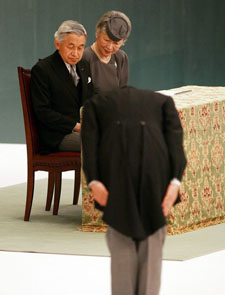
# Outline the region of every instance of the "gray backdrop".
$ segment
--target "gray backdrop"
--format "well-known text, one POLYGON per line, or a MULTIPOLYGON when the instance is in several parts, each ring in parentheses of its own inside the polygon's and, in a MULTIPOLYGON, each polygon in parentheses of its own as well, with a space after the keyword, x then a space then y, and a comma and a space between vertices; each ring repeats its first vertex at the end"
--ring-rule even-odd
POLYGON ((123 49, 128 53, 130 64, 130 77, 129 84, 137 87, 156 90, 167 89, 190 84, 203 85, 225 85, 225 0, 102 0, 0 0, 0 50, 1 54, 0 59, 0 143, 25 143, 23 120, 17 73, 17 65, 29 68, 40 58, 47 56, 54 51, 53 36, 60 23, 68 18, 80 21, 86 28, 88 32, 88 46, 93 42, 96 22, 103 13, 109 10, 120 10, 127 14, 132 22, 132 32, 130 37, 123 49))

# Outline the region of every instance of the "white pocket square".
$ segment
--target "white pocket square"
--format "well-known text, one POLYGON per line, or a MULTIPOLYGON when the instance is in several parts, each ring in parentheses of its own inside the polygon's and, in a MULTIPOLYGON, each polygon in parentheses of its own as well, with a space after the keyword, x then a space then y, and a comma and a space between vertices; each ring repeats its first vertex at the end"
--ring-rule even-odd
POLYGON ((91 77, 88 77, 88 83, 87 81, 88 85, 91 81, 91 77))

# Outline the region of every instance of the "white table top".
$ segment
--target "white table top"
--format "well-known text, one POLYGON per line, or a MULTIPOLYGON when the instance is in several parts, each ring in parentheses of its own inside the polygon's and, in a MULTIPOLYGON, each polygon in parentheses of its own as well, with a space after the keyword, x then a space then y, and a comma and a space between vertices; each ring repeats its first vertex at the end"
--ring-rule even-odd
POLYGON ((225 100, 225 87, 217 86, 213 87, 209 86, 205 86, 187 85, 189 86, 185 86, 177 88, 167 90, 157 91, 159 92, 166 95, 172 96, 176 105, 178 109, 204 104, 211 103, 217 101, 221 101, 225 100))

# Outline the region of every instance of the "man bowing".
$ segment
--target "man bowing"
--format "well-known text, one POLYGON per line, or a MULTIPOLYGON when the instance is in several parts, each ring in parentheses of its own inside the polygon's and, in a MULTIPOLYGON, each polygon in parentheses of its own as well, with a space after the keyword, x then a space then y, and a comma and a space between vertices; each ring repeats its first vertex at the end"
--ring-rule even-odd
POLYGON ((83 165, 89 187, 96 202, 96 207, 103 211, 103 220, 109 225, 106 237, 111 256, 112 295, 158 295, 160 286, 162 251, 166 230, 165 225, 165 218, 169 213, 178 196, 179 186, 186 163, 182 142, 182 129, 176 108, 171 97, 145 90, 141 90, 131 87, 126 87, 121 89, 96 95, 84 105, 81 133, 83 152, 83 165))

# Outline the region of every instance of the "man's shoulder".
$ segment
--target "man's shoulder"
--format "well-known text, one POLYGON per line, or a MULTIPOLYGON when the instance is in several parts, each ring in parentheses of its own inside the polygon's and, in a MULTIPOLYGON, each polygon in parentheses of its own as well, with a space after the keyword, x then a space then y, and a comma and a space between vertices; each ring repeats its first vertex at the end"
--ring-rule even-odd
POLYGON ((85 74, 90 75, 90 63, 86 60, 83 58, 77 63, 76 67, 77 66, 79 70, 79 71, 85 74))
POLYGON ((44 58, 39 58, 39 59, 36 64, 32 67, 32 70, 37 68, 44 69, 51 67, 52 64, 56 63, 59 59, 59 55, 57 51, 54 52, 54 53, 44 58))
POLYGON ((82 66, 89 66, 89 62, 85 59, 82 57, 82 58, 77 64, 77 65, 82 66))

